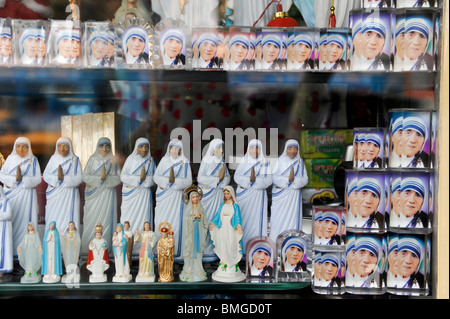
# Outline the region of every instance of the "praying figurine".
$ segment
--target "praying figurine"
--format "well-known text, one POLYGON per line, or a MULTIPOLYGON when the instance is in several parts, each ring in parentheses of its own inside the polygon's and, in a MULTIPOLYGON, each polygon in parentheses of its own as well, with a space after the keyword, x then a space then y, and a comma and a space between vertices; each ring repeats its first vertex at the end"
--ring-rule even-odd
POLYGON ((43 281, 45 283, 54 283, 59 282, 63 273, 62 266, 62 262, 61 245, 59 233, 56 227, 56 221, 51 221, 49 227, 46 232, 43 241, 42 269, 43 281))
POLYGON ((35 225, 31 222, 29 222, 26 227, 26 231, 25 235, 22 240, 18 246, 17 250, 19 262, 20 266, 24 269, 25 272, 20 281, 22 283, 37 283, 41 281, 41 276, 40 269, 42 265, 42 253, 43 251, 39 234, 36 230, 35 225))

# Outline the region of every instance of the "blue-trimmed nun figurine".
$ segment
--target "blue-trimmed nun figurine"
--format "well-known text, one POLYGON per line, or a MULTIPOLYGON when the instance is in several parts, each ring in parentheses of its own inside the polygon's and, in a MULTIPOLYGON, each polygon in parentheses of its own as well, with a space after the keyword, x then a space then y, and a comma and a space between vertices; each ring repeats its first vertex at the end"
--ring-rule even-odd
POLYGON ((384 216, 379 210, 380 205, 382 198, 382 188, 377 179, 369 177, 358 180, 358 193, 357 197, 358 215, 356 226, 357 227, 363 228, 380 229, 384 228, 384 216))
MULTIPOLYGON (((161 160, 156 169, 154 176, 154 181, 158 186, 156 192, 155 221, 155 226, 163 222, 167 222, 172 225, 172 229, 175 235, 175 253, 174 257, 176 262, 182 262, 181 250, 182 236, 182 231, 181 227, 183 215, 184 205, 182 197, 184 191, 188 186, 192 185, 192 172, 189 159, 184 156, 183 147, 183 143, 177 139, 172 139, 168 145, 166 154, 161 160)), ((158 241, 161 234, 157 234, 158 241)))
POLYGON ((428 214, 423 210, 424 204, 427 205, 427 186, 419 177, 408 177, 401 180, 401 190, 400 199, 401 211, 399 221, 399 227, 414 228, 428 228, 429 222, 428 214))
POLYGON ((26 233, 27 226, 30 221, 37 226, 38 213, 39 211, 36 188, 42 181, 40 168, 38 160, 33 154, 29 139, 25 137, 18 137, 15 142, 12 153, 7 158, 0 171, 0 181, 3 185, 3 189, 6 197, 9 201, 12 212, 12 228, 14 251, 15 253, 18 246, 26 233))
POLYGON ((407 18, 405 25, 405 37, 403 41, 404 55, 403 66, 403 70, 408 71, 419 71, 423 70, 430 71, 434 70, 434 65, 433 58, 428 51, 428 48, 433 41, 433 29, 431 21, 424 17, 415 17, 413 18, 407 18))
POLYGON ((298 141, 291 139, 286 142, 284 150, 274 167, 272 176, 273 180, 272 193, 271 216, 270 221, 270 237, 275 243, 278 236, 284 231, 288 229, 293 229, 302 230, 302 219, 303 215, 302 208, 302 199, 301 190, 308 182, 308 177, 304 163, 300 156, 300 147, 298 141))
POLYGON ((417 116, 405 116, 403 119, 402 144, 402 162, 401 167, 410 168, 424 168, 429 166, 429 154, 424 149, 429 138, 429 125, 427 125, 423 119, 417 116))
POLYGON ((217 270, 212 275, 212 280, 223 282, 236 282, 244 280, 247 277, 241 271, 238 264, 241 260, 243 255, 243 244, 242 242, 243 232, 240 208, 236 200, 234 189, 228 185, 223 189, 223 200, 216 213, 209 225, 209 230, 214 251, 219 258, 220 262, 217 270))
POLYGON ((124 55, 124 62, 127 64, 145 64, 149 63, 148 44, 148 35, 146 30, 138 26, 131 26, 124 31, 122 38, 122 47, 124 55))
POLYGON ((165 29, 160 39, 160 48, 163 64, 163 65, 168 66, 178 66, 185 65, 186 63, 185 49, 186 43, 185 35, 181 28, 172 27, 165 29))
POLYGON ((43 243, 42 266, 41 272, 43 276, 42 281, 45 283, 54 283, 59 282, 63 273, 62 262, 61 243, 59 233, 56 227, 56 222, 52 221, 49 226, 44 236, 43 243))
POLYGON ((21 278, 20 283, 36 283, 40 282, 42 276, 40 271, 42 264, 42 256, 43 250, 41 240, 38 232, 33 222, 29 222, 26 226, 25 233, 17 249, 18 258, 20 266, 24 269, 24 274, 21 278))
POLYGON ((424 273, 426 260, 425 245, 423 241, 414 236, 403 235, 405 236, 399 236, 397 261, 398 265, 398 273, 396 281, 397 283, 397 288, 412 289, 417 289, 426 288, 426 282, 424 273))
POLYGON ((387 54, 383 52, 386 44, 386 36, 388 31, 385 24, 382 19, 369 17, 363 22, 361 43, 362 47, 362 55, 360 61, 360 70, 390 70, 390 58, 387 54))
POLYGON ((366 235, 360 235, 362 236, 357 236, 355 246, 355 266, 354 287, 369 288, 381 288, 381 265, 384 259, 382 245, 381 241, 376 236, 366 235))
POLYGON ((184 263, 183 268, 179 276, 181 281, 190 282, 194 282, 205 281, 207 278, 206 273, 203 267, 202 260, 203 255, 206 244, 208 227, 205 213, 201 201, 203 194, 200 187, 193 185, 184 190, 183 195, 183 200, 186 205, 183 214, 182 255, 184 259, 184 263))
POLYGON ((43 173, 43 179, 48 184, 46 192, 46 203, 45 218, 47 222, 55 221, 58 228, 65 227, 71 221, 75 222, 75 225, 80 225, 80 195, 78 187, 82 182, 82 168, 78 157, 74 153, 71 139, 66 137, 62 137, 57 140, 54 154, 51 157, 43 173))
POLYGON ((234 175, 234 179, 237 185, 236 195, 242 214, 242 223, 244 231, 243 244, 245 248, 249 238, 256 236, 267 236, 268 228, 268 206, 267 189, 272 183, 272 174, 269 161, 263 153, 262 143, 256 139, 252 139, 248 145, 247 152, 238 166, 234 175))
POLYGON ((83 172, 83 180, 86 184, 85 191, 85 199, 83 223, 82 246, 82 254, 86 254, 88 251, 89 244, 95 235, 95 227, 99 221, 103 226, 102 235, 107 243, 107 247, 112 247, 111 242, 113 229, 117 221, 117 195, 116 188, 120 183, 120 169, 116 158, 113 153, 111 140, 107 137, 103 137, 98 140, 96 150, 87 163, 83 172))
POLYGON ((133 233, 147 221, 151 222, 150 226, 153 230, 153 201, 152 188, 155 184, 153 177, 156 167, 155 162, 150 151, 150 143, 148 139, 141 137, 136 140, 134 150, 127 158, 121 171, 120 177, 123 184, 122 186, 121 223, 124 224, 126 220, 134 227, 129 230, 133 233))
POLYGON ((7 199, 2 188, 0 188, 0 281, 1 283, 1 278, 4 274, 13 272, 13 254, 12 225, 11 221, 12 215, 11 213, 12 211, 7 199))
MULTIPOLYGON (((220 139, 214 139, 208 144, 208 149, 202 160, 197 176, 198 185, 201 189, 203 193, 202 200, 202 205, 205 211, 207 222, 209 223, 217 211, 223 199, 223 193, 224 187, 230 183, 231 178, 224 160, 224 142, 220 139)), ((218 260, 213 250, 211 241, 208 233, 208 237, 203 257, 203 262, 212 262, 218 260)))
POLYGON ((116 229, 114 233, 112 242, 114 255, 115 265, 115 275, 112 280, 114 282, 127 282, 131 281, 132 277, 130 273, 130 265, 127 256, 127 240, 125 236, 123 224, 118 223, 116 229))

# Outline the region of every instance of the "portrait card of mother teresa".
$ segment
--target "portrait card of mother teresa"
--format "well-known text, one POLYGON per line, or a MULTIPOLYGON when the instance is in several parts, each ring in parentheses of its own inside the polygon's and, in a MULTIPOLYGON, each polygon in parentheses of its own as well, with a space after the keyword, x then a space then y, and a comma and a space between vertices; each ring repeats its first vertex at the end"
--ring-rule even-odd
POLYGON ((122 36, 122 48, 124 60, 124 63, 129 64, 149 64, 149 50, 148 39, 149 35, 145 29, 137 25, 134 25, 127 28, 124 32, 122 36))
POLYGON ((421 110, 408 111, 404 110, 403 115, 402 125, 401 146, 402 151, 401 162, 401 168, 426 168, 430 167, 430 157, 431 135, 431 118, 432 112, 427 110, 419 111, 421 110))
POLYGON ((186 65, 186 35, 183 29, 176 27, 167 27, 161 32, 159 45, 161 58, 163 63, 162 64, 166 66, 181 66, 186 65))
POLYGON ((247 266, 247 277, 274 277, 275 274, 274 269, 274 263, 276 260, 276 254, 275 245, 271 239, 267 237, 254 237, 248 241, 247 246, 246 264, 247 266))
POLYGON ((13 37, 15 57, 15 64, 20 65, 33 66, 37 65, 42 66, 46 64, 46 58, 47 22, 40 20, 26 21, 28 20, 13 20, 12 22, 15 35, 13 37))

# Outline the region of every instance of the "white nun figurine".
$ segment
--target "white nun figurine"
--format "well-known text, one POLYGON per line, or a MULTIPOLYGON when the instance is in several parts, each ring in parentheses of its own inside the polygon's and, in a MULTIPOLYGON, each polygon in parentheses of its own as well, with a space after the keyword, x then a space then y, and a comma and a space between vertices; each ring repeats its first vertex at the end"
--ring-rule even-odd
POLYGON ((267 189, 272 183, 272 177, 269 166, 269 160, 265 158, 262 147, 262 143, 258 140, 254 139, 249 142, 247 152, 243 158, 242 162, 238 166, 234 175, 234 179, 237 184, 236 196, 242 213, 242 223, 244 231, 243 244, 244 248, 250 238, 256 236, 267 236, 268 227, 268 204, 267 189))
POLYGON ((309 182, 304 163, 299 154, 300 149, 299 144, 296 140, 291 139, 286 142, 283 153, 279 158, 274 168, 272 178, 273 176, 272 200, 270 226, 270 237, 275 243, 279 234, 288 229, 293 229, 302 230, 302 200, 301 189, 309 182))
POLYGON ((55 152, 50 159, 43 173, 44 180, 48 185, 46 192, 46 201, 45 218, 47 222, 55 221, 57 227, 61 228, 66 226, 70 221, 74 221, 76 225, 80 225, 80 195, 78 187, 82 181, 82 171, 79 159, 74 153, 71 140, 65 136, 58 139, 55 152))
MULTIPOLYGON (((181 251, 182 233, 180 226, 182 221, 184 205, 182 197, 184 189, 192 184, 192 175, 190 163, 183 153, 183 146, 181 141, 177 139, 173 139, 169 143, 166 154, 161 160, 154 174, 154 180, 158 187, 156 193, 155 220, 155 225, 159 225, 163 221, 170 223, 175 236, 175 262, 182 261, 181 251)), ((157 234, 157 239, 160 239, 160 234, 157 234)))
POLYGON ((26 226, 26 232, 19 245, 17 249, 18 257, 20 266, 24 269, 25 272, 20 281, 22 283, 36 283, 41 280, 41 276, 40 269, 42 265, 42 253, 43 251, 39 234, 36 229, 33 223, 29 222, 26 226))
POLYGON ((117 201, 116 186, 120 184, 120 171, 118 163, 111 150, 111 139, 103 137, 98 140, 96 152, 90 157, 83 172, 83 180, 86 184, 85 193, 85 200, 83 224, 82 246, 82 253, 86 253, 91 240, 95 235, 94 230, 96 225, 99 221, 103 226, 103 238, 106 240, 108 247, 111 247, 111 241, 113 228, 117 221, 117 201))
MULTIPOLYGON (((203 194, 201 202, 205 212, 208 224, 217 211, 223 199, 223 190, 230 182, 230 175, 223 158, 224 146, 224 142, 220 139, 213 139, 209 144, 207 152, 203 158, 197 175, 198 185, 202 190, 203 194)), ((218 260, 213 250, 211 241, 208 234, 205 251, 203 257, 203 262, 212 262, 218 260)))
POLYGON ((0 188, 0 279, 4 274, 13 272, 13 245, 12 240, 11 207, 8 200, 5 196, 2 188, 0 188))
POLYGON ((150 142, 145 138, 140 138, 136 141, 134 150, 132 154, 128 156, 121 171, 120 179, 123 183, 122 190, 121 216, 120 220, 123 225, 127 221, 135 227, 130 229, 133 235, 139 226, 144 224, 145 220, 153 222, 153 209, 152 186, 154 185, 153 176, 155 169, 155 163, 150 153, 150 142))
POLYGON ((242 258, 243 254, 243 247, 242 243, 243 233, 240 207, 236 200, 234 189, 230 186, 225 186, 223 193, 223 201, 209 225, 209 229, 214 251, 220 260, 218 268, 212 275, 212 280, 223 282, 236 282, 244 280, 247 277, 241 271, 238 264, 242 258))
POLYGON ((31 222, 35 225, 37 225, 38 212, 39 210, 37 198, 36 187, 42 182, 40 166, 37 158, 33 155, 29 139, 25 137, 20 137, 16 139, 12 153, 8 156, 0 171, 0 182, 3 183, 3 189, 11 207, 12 218, 13 250, 15 253, 19 244, 26 233, 28 223, 31 222))

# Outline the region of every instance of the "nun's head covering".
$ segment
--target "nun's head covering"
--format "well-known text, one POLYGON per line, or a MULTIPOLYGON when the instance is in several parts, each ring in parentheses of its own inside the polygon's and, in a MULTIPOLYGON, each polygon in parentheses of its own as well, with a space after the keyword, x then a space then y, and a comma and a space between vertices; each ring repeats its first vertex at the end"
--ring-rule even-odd
POLYGON ((384 23, 381 19, 377 18, 369 18, 365 20, 363 24, 362 31, 363 34, 370 31, 378 33, 380 35, 385 39, 386 37, 387 32, 386 27, 384 23))
POLYGON ((103 160, 108 160, 113 158, 113 153, 111 140, 107 137, 102 137, 98 140, 95 153, 92 155, 103 160), (100 155, 99 150, 100 147, 104 145, 106 145, 110 147, 111 149, 109 153, 104 157, 100 155))
POLYGON ((414 130, 422 135, 425 139, 425 141, 428 137, 428 129, 425 123, 420 117, 412 116, 408 116, 403 118, 403 131, 410 130, 408 129, 414 130))
POLYGON ((403 117, 401 116, 396 119, 392 121, 391 130, 392 134, 394 134, 399 130, 403 130, 403 117))
POLYGON ((398 251, 398 235, 394 235, 389 237, 388 252, 388 254, 390 254, 395 251, 398 251))
POLYGON ((293 238, 289 238, 285 243, 283 249, 283 255, 285 258, 286 260, 286 252, 292 247, 294 247, 298 249, 304 253, 302 254, 305 254, 307 250, 305 249, 307 249, 305 241, 298 237, 291 237, 293 238))
POLYGON ((4 26, 2 27, 1 28, 0 37, 2 38, 6 37, 8 38, 12 38, 12 30, 10 26, 4 26))
POLYGON ((381 186, 375 178, 363 178, 359 180, 358 181, 358 192, 365 190, 367 190, 371 192, 377 196, 379 198, 381 197, 382 191, 381 186))
POLYGON ((276 34, 271 33, 267 34, 263 34, 262 43, 263 48, 266 44, 271 43, 275 45, 280 49, 282 48, 282 41, 280 36, 276 34))
POLYGON ((340 219, 337 213, 333 211, 325 211, 322 215, 322 220, 325 221, 330 221, 334 223, 334 224, 338 226, 339 224, 339 219, 340 219))
POLYGON ((430 39, 430 34, 432 34, 432 26, 431 21, 425 18, 413 17, 415 18, 408 19, 406 20, 405 27, 405 33, 413 32, 417 32, 421 34, 429 41, 430 39))
MULTIPOLYGON (((271 258, 272 258, 272 249, 270 245, 266 242, 260 241, 262 242, 258 243, 257 248, 256 246, 251 254, 252 258, 256 252, 261 251, 265 253, 271 258)), ((253 258, 252 260, 252 265, 253 263, 253 258)))
POLYGON ((38 29, 33 27, 29 28, 26 28, 22 33, 19 39, 19 52, 22 56, 24 53, 24 44, 27 39, 36 39, 37 37, 38 29))
POLYGON ((79 29, 74 28, 73 30, 72 28, 71 35, 71 39, 74 40, 78 41, 79 43, 81 40, 81 30, 79 29))
POLYGON ((127 43, 132 37, 134 37, 138 38, 142 41, 147 45, 148 34, 147 33, 144 29, 138 26, 133 26, 126 29, 122 37, 122 49, 126 52, 128 52, 127 43))
POLYGON ((246 155, 244 157, 244 162, 250 162, 254 161, 263 160, 265 157, 263 153, 263 149, 261 141, 260 141, 257 139, 253 139, 248 143, 246 155), (257 147, 259 150, 258 154, 258 158, 254 159, 249 153, 249 150, 253 147, 257 147))
POLYGON ((202 160, 202 162, 209 163, 219 163, 223 162, 223 155, 222 153, 222 157, 218 158, 214 153, 215 149, 219 148, 224 146, 224 143, 222 139, 214 139, 208 144, 208 149, 202 160))
POLYGON ((286 141, 283 153, 282 154, 280 157, 280 159, 287 159, 291 161, 296 161, 300 159, 300 146, 298 141, 294 139, 290 139, 286 141), (295 157, 293 158, 289 157, 289 156, 287 153, 288 148, 290 148, 291 147, 296 147, 297 149, 297 153, 295 157))
POLYGON ((367 142, 371 142, 375 144, 380 148, 382 144, 382 140, 378 134, 372 133, 367 133, 365 137, 365 141, 367 142))
POLYGON ((94 42, 96 40, 100 40, 107 44, 109 40, 109 37, 107 32, 99 31, 96 31, 92 32, 88 40, 89 47, 91 46, 92 42, 94 42))
POLYGON ((400 34, 405 33, 405 18, 398 18, 396 22, 395 37, 398 37, 400 34))
POLYGON ((67 157, 71 157, 74 156, 74 150, 73 152, 72 142, 70 138, 66 137, 61 137, 57 140, 56 144, 55 151, 54 155, 59 156, 61 156, 58 151, 58 145, 60 144, 64 144, 68 146, 69 148, 69 152, 67 156, 67 157))
POLYGON ((216 34, 208 32, 206 32, 201 34, 197 41, 197 47, 200 48, 201 44, 203 44, 205 42, 209 42, 214 45, 217 46, 218 44, 218 37, 216 34))
POLYGON ((354 178, 348 182, 347 193, 347 195, 350 195, 353 191, 358 190, 358 179, 356 178, 354 178))
POLYGON ((234 203, 237 204, 237 202, 235 192, 233 187, 229 185, 228 185, 224 187, 223 191, 229 191, 232 196, 234 203))
POLYGON ((423 242, 416 237, 406 235, 404 236, 399 237, 398 244, 398 252, 404 251, 408 251, 412 253, 418 257, 419 259, 419 264, 416 270, 415 269, 415 273, 424 271, 425 253, 425 246, 423 242))
POLYGON ((381 267, 381 263, 383 259, 383 251, 382 244, 380 240, 374 236, 368 235, 361 235, 360 237, 356 239, 356 251, 363 250, 365 250, 371 252, 377 259, 377 265, 378 269, 382 269, 381 267))
POLYGON ((24 158, 31 158, 33 155, 31 147, 31 144, 29 139, 25 137, 20 137, 16 139, 16 140, 13 147, 13 150, 10 156, 12 155, 15 156, 19 156, 16 151, 16 146, 19 145, 27 145, 28 147, 28 152, 25 156, 24 158))
POLYGON ((401 191, 401 186, 402 182, 401 181, 401 177, 397 177, 392 183, 391 181, 391 194, 392 194, 399 190, 401 191))
POLYGON ((248 51, 250 47, 250 42, 249 38, 242 34, 238 34, 240 33, 236 34, 231 37, 229 46, 231 47, 232 46, 235 44, 240 44, 246 48, 248 51))
POLYGON ((333 264, 334 266, 339 267, 340 267, 340 261, 336 254, 334 253, 324 253, 326 254, 322 254, 321 259, 322 264, 326 263, 328 262, 333 264))
POLYGON ((164 50, 164 45, 166 41, 170 39, 174 39, 181 43, 184 49, 185 45, 185 36, 182 30, 178 28, 167 28, 161 38, 160 41, 161 50, 164 50))
POLYGON ((314 49, 314 42, 310 35, 306 33, 300 33, 295 36, 295 44, 304 44, 308 46, 312 49, 313 47, 314 49))
POLYGON ((74 30, 67 28, 65 28, 58 31, 56 37, 56 46, 64 39, 72 40, 72 31, 74 30))
POLYGON ((422 180, 416 177, 406 177, 408 178, 403 178, 401 181, 401 191, 411 190, 419 194, 423 198, 425 198, 426 194, 426 188, 424 184, 423 186, 422 180))
POLYGON ((186 163, 187 162, 187 158, 184 156, 184 152, 183 145, 182 141, 178 139, 173 139, 169 142, 166 153, 164 157, 168 159, 170 159, 174 161, 176 160, 177 161, 181 159, 186 163), (175 147, 179 149, 180 151, 180 155, 176 158, 172 158, 170 154, 170 149, 173 147, 175 147))
POLYGON ((150 150, 150 143, 148 139, 143 137, 141 137, 136 140, 134 149, 132 155, 142 156, 137 153, 138 147, 142 146, 143 145, 148 145, 149 149, 149 151, 146 156, 143 157, 145 158, 149 158, 151 157, 150 150))
POLYGON ((327 45, 329 45, 333 43, 338 45, 343 49, 345 49, 346 45, 346 41, 342 35, 338 33, 332 33, 327 36, 327 45))

